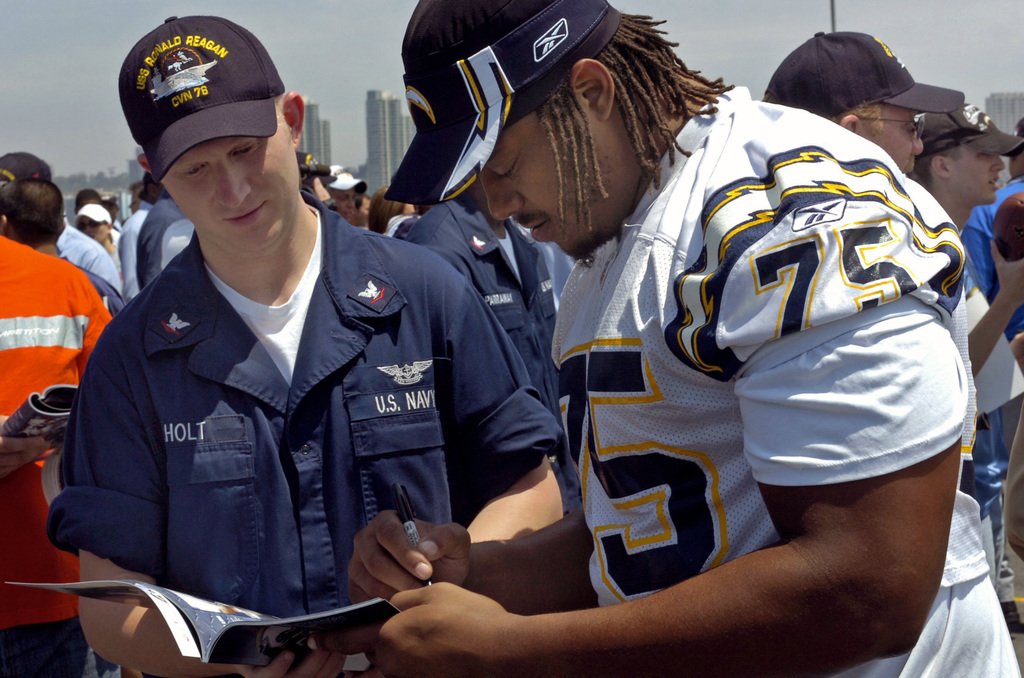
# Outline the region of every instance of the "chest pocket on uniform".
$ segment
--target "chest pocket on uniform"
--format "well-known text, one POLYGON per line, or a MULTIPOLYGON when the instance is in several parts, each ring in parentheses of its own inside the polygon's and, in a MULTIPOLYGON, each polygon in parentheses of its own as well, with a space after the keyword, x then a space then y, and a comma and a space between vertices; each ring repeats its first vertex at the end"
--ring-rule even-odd
POLYGON ((168 513, 167 522, 167 571, 174 574, 169 585, 224 602, 233 602, 251 586, 259 566, 259 546, 252 443, 247 438, 243 416, 237 415, 211 417, 201 421, 161 424, 167 454, 168 513))
POLYGON ((352 444, 363 493, 366 520, 371 520, 382 509, 391 508, 391 483, 400 482, 424 496, 417 504, 418 517, 435 522, 446 522, 451 519, 443 432, 435 388, 435 359, 428 358, 389 365, 364 365, 353 368, 344 378, 345 403, 349 413, 352 444))
POLYGON ((491 294, 483 294, 484 298, 502 327, 508 332, 521 328, 527 322, 521 304, 517 303, 514 295, 510 292, 499 292, 491 294))

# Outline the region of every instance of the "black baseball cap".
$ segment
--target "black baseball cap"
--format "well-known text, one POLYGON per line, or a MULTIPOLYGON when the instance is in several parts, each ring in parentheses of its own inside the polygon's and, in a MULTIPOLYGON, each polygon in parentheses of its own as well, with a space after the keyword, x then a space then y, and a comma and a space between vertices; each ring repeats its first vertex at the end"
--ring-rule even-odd
POLYGON ((604 0, 505 0, 483 3, 472 0, 420 0, 407 26, 402 53, 405 70, 406 97, 417 132, 386 194, 387 199, 415 204, 432 204, 454 197, 469 185, 491 154, 500 131, 535 110, 563 83, 575 61, 596 56, 611 40, 619 26, 619 13, 604 0))
POLYGON ((47 163, 31 153, 23 152, 11 152, 0 157, 0 182, 12 181, 24 178, 36 178, 51 181, 51 169, 47 163))
POLYGON ((863 105, 882 102, 919 112, 950 112, 964 105, 964 94, 955 90, 916 83, 903 64, 881 40, 867 34, 852 32, 819 33, 787 55, 772 77, 765 92, 777 103, 806 110, 826 118, 831 118, 863 105))
POLYGON ((212 139, 234 136, 269 137, 277 131, 276 97, 284 92, 284 86, 271 59, 263 46, 249 31, 223 18, 208 16, 172 17, 139 41, 128 54, 121 68, 119 86, 122 108, 134 139, 143 149, 155 179, 160 181, 173 163, 190 148, 212 139))
POLYGON ((924 146, 921 156, 929 156, 957 146, 963 146, 982 153, 1013 156, 1024 150, 1024 138, 1000 131, 985 112, 973 105, 966 104, 951 113, 926 114, 921 138, 924 146))
POLYGON ((1024 118, 1023 118, 1017 122, 1014 132, 1016 136, 1024 137, 1024 118))

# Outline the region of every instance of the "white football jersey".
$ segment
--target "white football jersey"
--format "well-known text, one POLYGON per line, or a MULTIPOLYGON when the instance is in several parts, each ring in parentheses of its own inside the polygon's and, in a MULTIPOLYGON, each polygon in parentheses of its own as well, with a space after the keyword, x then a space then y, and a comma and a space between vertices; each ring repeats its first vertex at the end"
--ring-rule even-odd
MULTIPOLYGON (((903 177, 877 147, 830 122, 804 112, 752 102, 743 88, 721 97, 717 113, 691 119, 677 139, 692 156, 663 167, 662 189, 644 197, 618 238, 599 248, 590 267, 577 266, 563 292, 552 355, 560 368, 562 418, 581 475, 587 521, 594 540, 590 577, 602 605, 644 596, 779 540, 758 488, 758 482, 793 486, 830 484, 891 473, 931 457, 960 438, 967 458, 973 436, 973 384, 966 363, 962 286, 963 250, 953 224, 927 222, 907 195, 903 177)), ((976 502, 959 491, 945 583, 964 581, 985 573, 976 502)))

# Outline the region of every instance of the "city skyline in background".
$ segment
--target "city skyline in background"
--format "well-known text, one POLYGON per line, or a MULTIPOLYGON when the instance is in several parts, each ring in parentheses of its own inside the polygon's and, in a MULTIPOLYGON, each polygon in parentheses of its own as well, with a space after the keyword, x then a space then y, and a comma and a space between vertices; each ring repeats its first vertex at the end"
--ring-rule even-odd
MULTIPOLYGON (((56 176, 99 171, 121 173, 136 150, 120 110, 116 83, 121 63, 134 42, 171 14, 217 14, 239 22, 260 38, 273 58, 286 85, 315 102, 319 119, 329 122, 331 163, 356 168, 370 164, 367 136, 367 91, 393 92, 405 110, 401 44, 415 0, 379 0, 371 5, 356 5, 345 0, 310 0, 299 7, 260 0, 179 0, 172 8, 143 5, 125 0, 86 0, 56 7, 45 0, 34 3, 8 3, 0 30, 0 52, 6 67, 0 82, 0 153, 21 150, 35 153, 51 164, 56 176)), ((985 107, 992 94, 1024 92, 1024 84, 1009 65, 1024 62, 1024 44, 1012 16, 1019 16, 1019 0, 981 0, 971 3, 937 0, 891 3, 884 0, 834 0, 837 30, 863 31, 885 40, 918 82, 964 90, 968 102, 985 107)), ((734 0, 698 4, 681 0, 612 0, 619 10, 667 20, 664 26, 684 63, 708 76, 748 88, 753 98, 760 98, 774 69, 790 51, 819 31, 830 30, 830 1, 796 0, 787 4, 734 0)))
POLYGON ((986 98, 983 110, 989 115, 996 127, 1005 132, 1012 134, 1017 124, 1024 116, 1024 92, 1000 92, 991 94, 986 98))

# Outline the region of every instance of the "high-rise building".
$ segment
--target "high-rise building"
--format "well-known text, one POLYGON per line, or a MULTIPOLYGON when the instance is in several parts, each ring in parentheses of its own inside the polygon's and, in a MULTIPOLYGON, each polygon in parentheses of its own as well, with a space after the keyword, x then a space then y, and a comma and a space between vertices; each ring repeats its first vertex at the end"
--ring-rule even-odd
POLYGON ((305 118, 299 150, 304 153, 312 154, 317 162, 324 165, 331 165, 331 149, 330 122, 326 120, 321 120, 319 114, 319 105, 307 97, 302 97, 305 104, 305 118))
POLYGON ((1012 133, 1018 121, 1024 118, 1024 92, 1009 92, 1007 93, 993 93, 986 98, 984 110, 1001 131, 1012 133))
POLYGON ((411 142, 415 129, 411 119, 405 114, 405 102, 387 91, 371 90, 367 92, 366 111, 367 139, 367 155, 366 174, 363 178, 366 182, 370 193, 389 184, 411 142))

